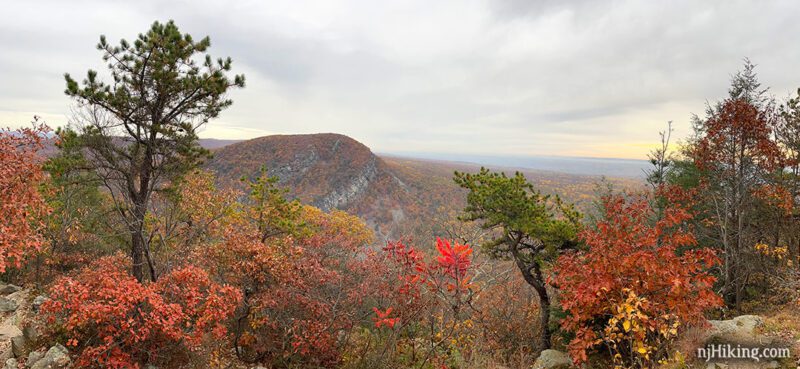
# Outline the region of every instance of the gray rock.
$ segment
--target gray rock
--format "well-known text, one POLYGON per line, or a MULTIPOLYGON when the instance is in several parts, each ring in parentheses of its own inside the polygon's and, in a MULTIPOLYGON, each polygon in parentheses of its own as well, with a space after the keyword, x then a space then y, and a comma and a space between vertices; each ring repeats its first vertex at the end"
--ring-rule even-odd
POLYGON ((23 356, 27 350, 28 342, 23 333, 19 335, 11 338, 11 347, 13 355, 18 358, 23 356))
POLYGON ((5 366, 4 364, 3 369, 18 369, 19 363, 18 365, 18 361, 14 358, 10 358, 5 361, 5 366))
POLYGON ((38 312, 40 308, 43 303, 49 300, 49 299, 50 298, 45 295, 39 295, 33 300, 32 305, 33 311, 38 312))
POLYGON ((729 320, 709 320, 711 327, 708 333, 708 339, 725 342, 739 342, 751 340, 756 336, 756 328, 763 326, 763 318, 753 315, 742 315, 729 320))
POLYGON ((57 344, 47 351, 41 359, 36 361, 35 363, 29 364, 31 369, 45 369, 64 368, 68 367, 71 362, 68 351, 64 346, 57 344))
POLYGON ((344 207, 354 199, 358 197, 365 192, 371 182, 377 177, 378 171, 377 162, 374 156, 349 183, 337 188, 334 188, 326 195, 322 199, 315 201, 315 205, 326 211, 344 207))
POLYGON ((44 352, 38 351, 33 351, 29 353, 26 363, 29 368, 44 357, 44 352))
POLYGON ((38 331, 37 330, 34 326, 29 324, 23 327, 22 332, 25 339, 29 342, 34 342, 38 340, 40 336, 38 331))
POLYGON ((541 352, 534 364, 532 369, 553 369, 572 368, 572 361, 568 354, 556 350, 548 349, 541 352))
POLYGON ((3 283, 1 284, 0 285, 0 295, 6 295, 17 292, 21 290, 21 287, 11 284, 7 284, 3 283))
POLYGON ((9 299, 5 297, 0 297, 0 312, 4 313, 9 312, 15 311, 18 307, 18 303, 16 301, 9 299))

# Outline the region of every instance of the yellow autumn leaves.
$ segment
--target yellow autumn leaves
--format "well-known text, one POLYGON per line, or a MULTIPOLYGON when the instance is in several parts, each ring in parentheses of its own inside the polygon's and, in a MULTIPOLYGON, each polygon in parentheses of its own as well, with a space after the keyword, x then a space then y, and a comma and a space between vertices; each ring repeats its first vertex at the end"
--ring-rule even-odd
POLYGON ((668 343, 672 341, 677 336, 679 324, 677 317, 669 315, 657 317, 650 317, 647 313, 647 307, 649 303, 646 298, 638 296, 634 291, 628 289, 624 290, 627 295, 624 301, 612 307, 610 317, 606 324, 601 337, 597 340, 597 344, 604 344, 611 353, 615 369, 624 369, 634 367, 651 367, 654 362, 655 353, 666 349, 668 343))
POLYGON ((776 246, 772 247, 762 242, 759 242, 754 245, 755 250, 763 255, 771 257, 776 259, 779 261, 785 261, 788 266, 792 266, 792 262, 791 258, 788 258, 788 247, 784 245, 782 246, 776 246))

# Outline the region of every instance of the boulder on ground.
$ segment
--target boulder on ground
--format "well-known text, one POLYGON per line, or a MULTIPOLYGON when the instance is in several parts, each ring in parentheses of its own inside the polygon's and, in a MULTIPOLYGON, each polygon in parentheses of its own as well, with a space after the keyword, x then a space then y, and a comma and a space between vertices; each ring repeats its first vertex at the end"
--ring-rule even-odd
POLYGON ((4 369, 18 369, 19 365, 17 360, 14 358, 10 358, 5 361, 3 368, 4 369))
POLYGON ((38 331, 35 326, 31 324, 26 324, 22 329, 22 331, 23 335, 27 342, 35 342, 39 339, 40 335, 38 331))
POLYGON ((713 341, 726 342, 730 343, 735 342, 747 342, 755 338, 757 334, 756 328, 763 326, 764 322, 763 318, 753 315, 742 315, 729 320, 710 320, 709 323, 712 326, 708 332, 708 340, 713 341))
POLYGON ((45 353, 41 351, 31 351, 29 354, 26 362, 28 367, 29 367, 40 360, 44 357, 45 353))
POLYGON ((18 357, 21 353, 20 347, 18 347, 21 342, 15 342, 22 338, 23 334, 17 326, 12 324, 0 325, 0 343, 3 343, 0 346, 0 359, 5 360, 14 357, 18 357))
POLYGON ((28 364, 31 369, 45 369, 66 368, 70 365, 71 361, 68 350, 63 346, 59 344, 52 347, 38 360, 34 362, 29 362, 28 364))
POLYGON ((4 297, 0 297, 0 312, 4 313, 8 312, 12 312, 16 310, 18 308, 19 304, 15 301, 11 299, 4 297))
POLYGON ((28 342, 24 334, 20 334, 11 338, 11 349, 14 357, 18 358, 23 357, 28 348, 28 342))
POLYGON ((32 307, 34 312, 38 312, 42 304, 48 300, 50 299, 45 295, 38 295, 32 302, 32 307))
POLYGON ((569 355, 560 351, 551 349, 547 349, 542 351, 533 366, 533 369, 563 369, 572 367, 572 361, 569 355))
POLYGON ((18 286, 11 284, 7 284, 0 282, 0 295, 6 295, 14 293, 20 291, 22 288, 18 286))

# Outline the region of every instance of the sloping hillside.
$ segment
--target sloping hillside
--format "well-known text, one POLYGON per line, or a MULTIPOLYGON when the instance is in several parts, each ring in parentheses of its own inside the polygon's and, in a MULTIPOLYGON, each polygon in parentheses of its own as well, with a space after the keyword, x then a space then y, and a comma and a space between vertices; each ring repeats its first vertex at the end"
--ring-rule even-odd
POLYGON ((315 134, 311 135, 285 135, 267 136, 229 145, 215 151, 214 157, 206 166, 216 171, 221 183, 228 186, 237 186, 240 178, 256 176, 263 165, 271 174, 280 178, 280 184, 290 190, 290 195, 324 210, 337 209, 347 210, 362 216, 381 234, 389 236, 393 224, 402 219, 404 210, 409 208, 414 197, 381 159, 372 153, 369 148, 347 136, 335 134, 315 134))
MULTIPOLYGON (((241 177, 254 177, 264 165, 271 175, 279 176, 281 185, 289 189, 292 197, 326 210, 341 209, 363 217, 376 232, 379 240, 403 236, 424 234, 430 231, 431 223, 437 213, 451 213, 464 207, 465 195, 452 181, 453 171, 477 171, 480 165, 474 164, 404 158, 388 156, 380 157, 358 141, 343 135, 326 133, 326 134, 268 136, 232 144, 217 150, 207 167, 215 171, 223 186, 239 186, 241 177)), ((594 192, 599 177, 574 175, 542 171, 521 170, 542 191, 559 195, 586 208, 594 192)), ((614 184, 623 188, 638 186, 637 180, 613 179, 614 184)), ((513 173, 514 168, 492 168, 513 173)))

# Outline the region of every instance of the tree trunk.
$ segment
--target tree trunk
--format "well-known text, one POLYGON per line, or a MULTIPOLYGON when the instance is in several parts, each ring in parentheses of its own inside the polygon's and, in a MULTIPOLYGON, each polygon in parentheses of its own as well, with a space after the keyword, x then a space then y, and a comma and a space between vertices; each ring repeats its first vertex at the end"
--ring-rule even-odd
POLYGON ((132 237, 132 246, 131 250, 132 266, 132 273, 135 278, 141 283, 144 279, 144 267, 143 256, 144 246, 143 241, 141 235, 134 231, 131 235, 132 237))
POLYGON ((523 235, 517 235, 510 246, 510 251, 514 258, 515 263, 520 270, 526 282, 534 288, 538 294, 540 305, 540 325, 539 348, 543 350, 551 348, 551 333, 549 325, 550 311, 550 300, 547 292, 545 279, 542 274, 540 266, 536 259, 531 260, 523 257, 518 249, 523 235))
POLYGON ((145 272, 144 271, 144 258, 145 248, 144 231, 143 229, 146 212, 146 204, 138 196, 134 198, 135 204, 133 214, 133 220, 130 225, 131 233, 131 248, 132 270, 132 274, 140 283, 144 281, 145 272))
POLYGON ((550 349, 551 347, 551 333, 549 325, 550 319, 550 300, 545 288, 541 288, 541 292, 537 287, 537 294, 539 295, 540 311, 540 322, 541 326, 540 331, 540 340, 539 345, 541 350, 550 349))
POLYGON ((524 278, 528 284, 532 286, 536 291, 539 297, 540 321, 541 326, 538 345, 541 350, 551 349, 551 333, 549 325, 550 317, 550 301, 543 276, 542 276, 540 267, 535 261, 529 266, 518 260, 517 264, 521 270, 524 278))

